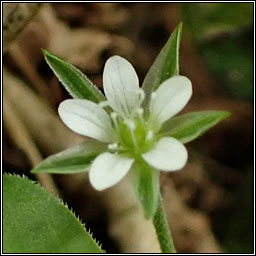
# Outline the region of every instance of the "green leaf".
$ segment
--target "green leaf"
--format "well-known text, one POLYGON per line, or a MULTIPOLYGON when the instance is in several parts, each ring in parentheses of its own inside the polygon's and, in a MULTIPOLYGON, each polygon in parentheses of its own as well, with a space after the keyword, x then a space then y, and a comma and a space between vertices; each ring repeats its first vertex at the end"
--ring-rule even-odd
POLYGON ((76 217, 62 202, 37 184, 35 184, 29 180, 18 176, 4 175, 3 178, 3 249, 4 253, 103 253, 100 248, 76 217))
POLYGON ((92 162, 100 153, 104 152, 107 148, 106 144, 104 144, 94 140, 86 141, 81 144, 63 151, 47 158, 34 168, 30 171, 33 173, 53 173, 64 174, 77 173, 86 171, 92 162))
POLYGON ((228 117, 230 114, 229 112, 221 111, 201 111, 197 112, 193 112, 178 116, 171 119, 164 124, 160 132, 160 136, 168 136, 173 137, 179 140, 183 143, 186 143, 192 141, 222 120, 228 117))
POLYGON ((46 50, 43 50, 44 55, 47 63, 64 86, 66 90, 70 93, 73 98, 77 98, 90 100, 97 103, 106 100, 104 96, 96 86, 79 70, 69 63, 66 62, 58 57, 55 56, 46 50))
POLYGON ((145 93, 145 97, 144 106, 146 106, 150 99, 151 92, 157 89, 160 84, 172 76, 179 75, 179 53, 180 43, 182 31, 182 23, 180 23, 175 29, 155 60, 153 64, 149 70, 143 82, 142 87, 145 93))
POLYGON ((148 218, 153 218, 156 211, 158 205, 159 195, 159 171, 156 170, 150 166, 142 159, 138 160, 136 160, 132 168, 132 172, 129 172, 133 186, 134 187, 135 193, 139 201, 140 202, 144 212, 145 218, 150 219, 148 218))

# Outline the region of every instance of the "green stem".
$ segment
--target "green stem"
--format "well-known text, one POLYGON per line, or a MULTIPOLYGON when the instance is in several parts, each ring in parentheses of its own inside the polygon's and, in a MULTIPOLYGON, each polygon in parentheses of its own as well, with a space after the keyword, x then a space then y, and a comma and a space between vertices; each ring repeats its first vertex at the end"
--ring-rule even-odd
POLYGON ((157 210, 153 219, 153 223, 158 237, 158 239, 162 253, 176 253, 175 247, 174 246, 173 241, 169 227, 165 214, 162 203, 161 195, 159 201, 159 202, 157 210))

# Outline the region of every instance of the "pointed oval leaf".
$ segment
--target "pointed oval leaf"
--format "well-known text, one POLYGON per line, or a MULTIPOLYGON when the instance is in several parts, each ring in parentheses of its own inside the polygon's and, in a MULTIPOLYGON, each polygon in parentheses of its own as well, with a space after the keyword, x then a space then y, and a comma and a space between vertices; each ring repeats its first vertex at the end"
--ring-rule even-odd
POLYGON ((61 152, 54 155, 50 156, 43 161, 30 171, 33 173, 54 173, 63 174, 78 173, 86 171, 89 167, 94 159, 101 153, 107 150, 107 145, 94 140, 90 141, 86 141, 74 147, 65 150, 61 152))
POLYGON ((17 176, 5 175, 3 177, 3 249, 4 253, 102 253, 101 249, 72 212, 58 199, 38 185, 25 178, 17 176))
POLYGON ((69 63, 66 62, 60 58, 52 54, 46 50, 43 50, 44 55, 47 63, 68 92, 70 93, 73 98, 87 99, 92 101, 98 103, 105 100, 104 96, 96 86, 78 69, 69 63))
POLYGON ((179 74, 179 53, 180 43, 182 31, 182 23, 180 23, 175 29, 166 43, 158 55, 153 64, 149 70, 143 82, 142 87, 145 93, 144 107, 145 105, 146 107, 149 101, 151 92, 157 89, 161 83, 171 77, 179 74))
POLYGON ((173 137, 179 140, 183 143, 187 143, 195 139, 202 134, 222 120, 228 117, 231 113, 224 111, 200 111, 198 112, 192 112, 179 116, 173 118, 166 122, 163 126, 160 132, 160 136, 168 136, 173 137))
POLYGON ((144 160, 140 159, 141 160, 136 160, 132 167, 132 169, 129 173, 135 193, 139 201, 140 202, 144 212, 145 218, 149 219, 154 217, 158 205, 159 195, 159 171, 156 170, 152 167, 147 164, 144 160))

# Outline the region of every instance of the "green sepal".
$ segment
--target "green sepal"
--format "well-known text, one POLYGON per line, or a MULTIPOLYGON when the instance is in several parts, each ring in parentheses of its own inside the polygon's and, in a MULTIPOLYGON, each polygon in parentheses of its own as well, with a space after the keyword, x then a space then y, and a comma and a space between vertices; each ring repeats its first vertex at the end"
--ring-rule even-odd
POLYGON ((154 217, 158 205, 159 195, 159 171, 148 165, 143 159, 140 159, 135 161, 130 172, 130 176, 135 193, 143 209, 144 214, 145 218, 149 219, 154 217))
POLYGON ((102 253, 102 250, 83 225, 64 203, 44 189, 39 185, 34 183, 30 180, 19 176, 3 175, 3 253, 33 253, 31 254, 41 253, 102 253))
POLYGON ((165 122, 160 131, 159 134, 160 137, 166 136, 169 137, 173 137, 179 140, 183 143, 187 143, 193 140, 224 119, 228 117, 231 113, 224 111, 217 111, 211 110, 213 111, 206 111, 192 112, 185 114, 172 118, 166 122, 165 122))
POLYGON ((153 64, 146 75, 142 85, 142 89, 144 90, 145 94, 144 107, 146 107, 150 99, 151 93, 157 89, 161 83, 173 76, 179 75, 179 51, 182 32, 182 23, 180 23, 175 29, 172 33, 167 42, 162 49, 155 60, 153 64))
POLYGON ((43 161, 38 165, 31 170, 32 173, 54 173, 63 174, 78 173, 86 171, 89 167, 94 159, 101 153, 107 151, 107 145, 97 141, 93 140, 88 140, 74 147, 65 150, 59 153, 50 156, 43 161))
POLYGON ((47 63, 50 67, 56 76, 73 98, 86 99, 98 103, 105 100, 105 97, 95 85, 78 69, 69 63, 54 55, 47 51, 48 50, 43 50, 44 56, 47 63))

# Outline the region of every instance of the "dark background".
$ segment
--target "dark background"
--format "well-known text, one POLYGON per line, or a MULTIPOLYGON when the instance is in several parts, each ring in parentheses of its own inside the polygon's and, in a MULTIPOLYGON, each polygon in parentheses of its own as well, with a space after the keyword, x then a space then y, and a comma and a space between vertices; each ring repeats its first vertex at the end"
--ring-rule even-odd
MULTIPOLYGON (((254 97, 253 74, 254 53, 253 3, 56 3, 42 5, 34 18, 23 30, 4 54, 4 68, 24 82, 24 86, 44 102, 51 113, 57 119, 57 108, 60 102, 69 97, 43 59, 41 48, 44 48, 78 67, 97 85, 102 89, 102 72, 106 59, 115 54, 123 56, 134 65, 141 82, 153 61, 178 23, 183 21, 183 33, 180 52, 180 74, 187 76, 193 83, 193 97, 183 112, 202 110, 223 110, 231 112, 231 116, 195 141, 188 144, 189 156, 189 163, 182 171, 169 174, 162 174, 162 189, 173 187, 177 196, 178 207, 173 202, 171 198, 168 202, 168 189, 164 194, 166 199, 165 204, 166 209, 177 207, 172 211, 179 214, 171 219, 174 240, 179 253, 216 252, 239 253, 253 253, 254 216, 253 212, 254 192, 253 103, 254 97)), ((108 202, 101 193, 96 193, 81 176, 71 175, 54 175, 55 182, 62 196, 93 232, 94 236, 101 241, 105 250, 114 253, 126 251, 117 238, 120 234, 113 235, 111 214, 108 210, 108 202)), ((67 147, 72 144, 76 144, 76 140, 58 130, 50 117, 31 103, 28 94, 21 99, 6 85, 4 96, 9 95, 10 103, 17 113, 17 121, 24 124, 24 130, 33 146, 40 154, 42 159, 67 147), (51 122, 52 127, 33 127, 37 123, 51 122), (20 104, 32 104, 23 109, 20 104)), ((17 137, 25 139, 26 135, 17 135, 18 131, 12 131, 8 121, 11 117, 4 112, 3 161, 3 171, 24 174, 33 179, 37 179, 28 172, 40 159, 31 157, 31 150, 17 142, 17 137)))

